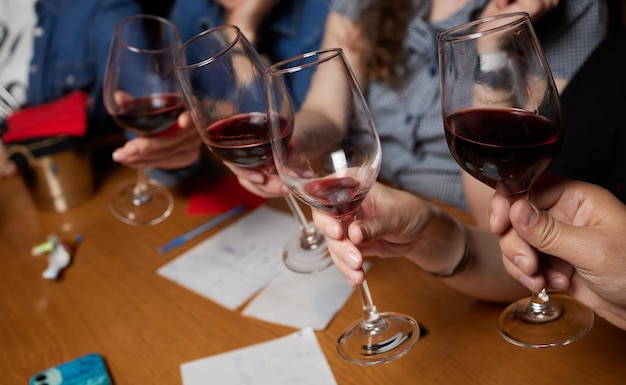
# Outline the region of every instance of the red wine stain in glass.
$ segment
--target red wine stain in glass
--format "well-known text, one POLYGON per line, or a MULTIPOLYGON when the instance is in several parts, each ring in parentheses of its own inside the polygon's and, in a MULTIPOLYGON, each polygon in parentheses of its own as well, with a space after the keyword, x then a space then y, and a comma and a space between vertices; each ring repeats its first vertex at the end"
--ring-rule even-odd
MULTIPOLYGON (((273 160, 270 139, 270 128, 265 113, 242 113, 215 122, 206 129, 206 142, 213 153, 224 161, 242 167, 259 169, 273 166, 273 160)), ((280 117, 282 135, 281 140, 288 141, 292 131, 292 125, 288 123, 286 119, 280 117)))
POLYGON ((316 208, 323 210, 336 217, 344 217, 353 214, 359 207, 367 193, 361 189, 361 183, 357 180, 351 177, 339 177, 337 178, 327 178, 316 180, 309 182, 304 185, 304 194, 303 198, 316 208))

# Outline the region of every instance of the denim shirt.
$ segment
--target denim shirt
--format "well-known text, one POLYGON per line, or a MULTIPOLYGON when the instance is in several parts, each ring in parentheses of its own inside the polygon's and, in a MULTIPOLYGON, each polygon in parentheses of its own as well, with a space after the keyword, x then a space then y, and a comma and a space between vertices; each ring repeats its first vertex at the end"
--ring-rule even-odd
POLYGON ((29 72, 28 105, 34 105, 49 102, 60 98, 74 90, 81 89, 88 93, 93 104, 89 111, 89 135, 106 128, 110 121, 102 100, 102 88, 109 46, 115 25, 121 18, 142 12, 141 6, 138 2, 123 0, 38 0, 35 6, 38 19, 34 34, 33 55, 29 72))
MULTIPOLYGON (((256 45, 259 52, 268 56, 271 62, 276 62, 320 48, 327 16, 330 6, 330 0, 283 0, 276 4, 270 15, 265 19, 259 30, 259 40, 256 45)), ((177 0, 173 5, 168 18, 179 27, 182 40, 186 41, 202 31, 224 24, 223 9, 221 5, 215 1, 209 0, 177 0)), ((309 84, 310 79, 295 86, 297 90, 293 96, 295 105, 299 105, 303 99, 309 84)))

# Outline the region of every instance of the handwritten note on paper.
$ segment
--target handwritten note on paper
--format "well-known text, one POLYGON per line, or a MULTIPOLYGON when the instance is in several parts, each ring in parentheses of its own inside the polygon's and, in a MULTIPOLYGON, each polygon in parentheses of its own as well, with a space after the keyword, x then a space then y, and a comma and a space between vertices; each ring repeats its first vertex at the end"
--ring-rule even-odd
POLYGON ((312 329, 306 328, 288 336, 263 343, 182 364, 181 369, 182 381, 184 385, 204 385, 210 383, 225 385, 337 385, 334 377, 312 329))
POLYGON ((263 205, 256 209, 233 224, 160 268, 157 273, 231 310, 239 307, 280 272, 282 265, 282 248, 289 236, 299 229, 293 217, 263 205))

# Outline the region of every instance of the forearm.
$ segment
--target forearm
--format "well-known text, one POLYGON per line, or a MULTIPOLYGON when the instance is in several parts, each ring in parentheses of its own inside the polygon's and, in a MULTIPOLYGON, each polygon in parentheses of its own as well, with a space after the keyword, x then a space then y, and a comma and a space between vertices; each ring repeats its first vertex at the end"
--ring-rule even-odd
POLYGON ((426 229, 416 244, 416 247, 406 256, 423 270, 436 275, 452 271, 459 263, 465 253, 469 252, 466 264, 451 276, 441 278, 442 282, 467 295, 483 300, 498 302, 508 302, 526 295, 529 291, 512 278, 506 271, 502 262, 498 242, 498 238, 487 229, 464 225, 456 221, 450 214, 439 208, 434 208, 426 229))
POLYGON ((225 8, 224 19, 225 23, 238 26, 249 41, 254 44, 258 43, 258 30, 263 21, 271 12, 278 0, 254 0, 250 1, 235 1, 224 4, 225 8))

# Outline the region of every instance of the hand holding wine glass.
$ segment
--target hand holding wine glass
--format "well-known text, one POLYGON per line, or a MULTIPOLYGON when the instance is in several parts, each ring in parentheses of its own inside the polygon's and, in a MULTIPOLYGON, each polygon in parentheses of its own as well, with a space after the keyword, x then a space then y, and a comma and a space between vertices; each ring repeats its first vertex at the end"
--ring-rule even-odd
MULTIPOLYGON (((154 135, 174 126, 178 116, 184 109, 183 100, 171 64, 173 55, 180 46, 180 36, 175 25, 163 18, 151 15, 135 15, 122 20, 117 24, 111 44, 106 68, 104 84, 104 101, 108 112, 116 122, 125 129, 138 136, 154 135)), ((136 182, 125 185, 115 192, 110 201, 111 210, 118 219, 130 224, 156 224, 168 217, 174 207, 171 193, 157 183, 148 179, 143 169, 138 169, 138 176, 136 182)))
MULTIPOLYGON (((180 50, 174 60, 175 71, 194 124, 204 142, 215 155, 228 165, 251 170, 260 170, 268 174, 274 172, 274 162, 271 148, 265 101, 263 71, 265 67, 259 55, 236 26, 226 25, 207 30, 187 41, 180 50)), ((288 194, 286 201, 300 225, 300 233, 289 239, 283 250, 283 260, 288 268, 298 273, 310 273, 320 271, 331 265, 332 261, 326 247, 324 236, 308 221, 292 196, 288 194)), ((292 132, 293 113, 293 109, 281 111, 281 137, 287 141, 292 132)))
MULTIPOLYGON (((495 189, 513 201, 526 195, 535 181, 547 168, 558 150, 563 137, 563 128, 559 96, 552 75, 527 13, 512 13, 489 17, 453 28, 439 35, 439 45, 442 109, 446 137, 451 153, 462 168, 475 178, 495 189)), ((593 313, 568 295, 548 295, 544 289, 509 306, 501 315, 498 326, 504 338, 517 345, 531 347, 547 347, 564 345, 576 340, 589 331, 593 323, 593 313)))
MULTIPOLYGON (((378 176, 381 160, 380 142, 367 106, 350 68, 345 60, 342 49, 330 49, 313 52, 280 62, 268 68, 266 72, 266 97, 272 136, 272 146, 276 168, 284 183, 294 195, 313 208, 323 211, 337 218, 347 227, 360 212, 360 205, 378 176), (283 115, 293 107, 289 98, 289 87, 297 82, 297 77, 311 74, 313 80, 309 96, 331 100, 332 110, 312 111, 305 106, 289 124, 293 124, 293 134, 285 139, 283 132, 283 115)), ((419 338, 419 326, 412 317, 396 313, 380 313, 374 304, 366 280, 358 288, 363 304, 364 317, 352 324, 338 340, 337 349, 340 356, 349 362, 365 365, 384 363, 402 356, 410 350, 419 338)))

